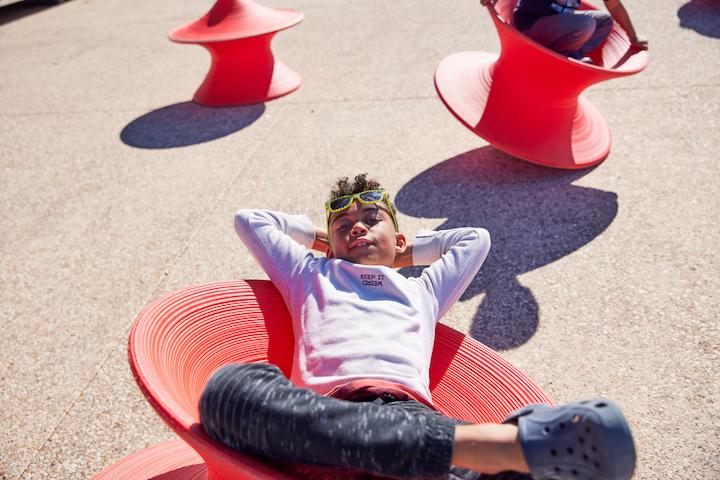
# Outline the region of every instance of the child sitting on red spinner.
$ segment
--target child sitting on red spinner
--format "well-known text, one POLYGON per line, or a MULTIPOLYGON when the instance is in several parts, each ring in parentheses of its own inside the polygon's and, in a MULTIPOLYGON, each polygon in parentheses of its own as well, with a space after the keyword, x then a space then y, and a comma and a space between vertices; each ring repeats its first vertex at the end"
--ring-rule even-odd
POLYGON ((395 208, 378 182, 359 174, 353 183, 341 178, 326 204, 326 228, 315 228, 307 217, 263 210, 240 210, 235 217, 235 230, 283 296, 292 318, 295 341, 294 361, 290 381, 275 366, 264 364, 230 364, 213 373, 200 399, 200 419, 208 435, 232 449, 261 456, 267 460, 352 469, 393 478, 475 479, 502 472, 500 479, 523 478, 569 480, 593 478, 597 480, 628 480, 634 471, 635 453, 631 432, 619 408, 602 399, 559 406, 530 405, 509 416, 503 424, 471 424, 442 415, 433 409, 429 386, 429 368, 437 322, 460 297, 484 262, 491 244, 487 230, 467 227, 441 231, 421 231, 411 243, 399 232, 395 208), (406 278, 394 268, 412 265, 428 265, 418 278, 406 278), (315 257, 309 249, 327 252, 325 257, 315 257))

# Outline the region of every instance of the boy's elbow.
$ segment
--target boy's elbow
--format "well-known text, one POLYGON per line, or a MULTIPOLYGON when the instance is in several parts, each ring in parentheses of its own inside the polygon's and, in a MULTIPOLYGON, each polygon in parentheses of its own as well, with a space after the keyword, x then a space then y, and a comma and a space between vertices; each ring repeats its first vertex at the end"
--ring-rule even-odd
POLYGON ((245 209, 241 209, 236 212, 234 218, 234 226, 237 233, 247 230, 249 227, 250 220, 253 214, 253 210, 245 209))
POLYGON ((475 228, 474 231, 476 237, 475 241, 476 245, 477 256, 481 263, 483 263, 489 252, 491 244, 491 238, 489 233, 486 229, 480 228, 475 228))
POLYGON ((476 228, 475 231, 477 235, 477 240, 478 244, 486 249, 489 249, 491 244, 491 239, 490 234, 487 229, 481 228, 476 228))
POLYGON ((236 224, 239 222, 247 221, 247 220, 250 216, 250 210, 244 209, 240 209, 235 213, 234 220, 236 224))

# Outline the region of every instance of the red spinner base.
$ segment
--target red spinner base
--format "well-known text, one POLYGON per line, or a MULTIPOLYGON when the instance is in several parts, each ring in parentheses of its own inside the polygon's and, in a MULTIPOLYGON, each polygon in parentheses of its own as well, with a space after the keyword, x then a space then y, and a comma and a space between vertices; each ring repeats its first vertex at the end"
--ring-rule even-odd
POLYGON ((271 49, 272 38, 277 32, 291 27, 303 20, 303 14, 294 10, 268 8, 250 0, 218 0, 209 12, 199 20, 171 32, 168 37, 174 42, 198 44, 210 51, 212 62, 211 67, 204 81, 195 94, 193 100, 197 103, 208 106, 234 106, 262 102, 285 95, 299 88, 302 82, 301 77, 281 62, 275 59, 271 49))
POLYGON ((610 132, 603 118, 590 102, 579 97, 580 93, 592 84, 642 71, 648 63, 647 52, 632 50, 626 34, 616 23, 603 46, 590 54, 596 64, 591 65, 571 60, 536 43, 507 23, 517 0, 499 0, 487 6, 501 41, 501 55, 482 52, 464 52, 451 55, 440 62, 435 75, 435 85, 439 95, 449 110, 468 128, 494 146, 518 158, 546 166, 571 169, 588 167, 604 160, 609 152, 611 144, 610 132))

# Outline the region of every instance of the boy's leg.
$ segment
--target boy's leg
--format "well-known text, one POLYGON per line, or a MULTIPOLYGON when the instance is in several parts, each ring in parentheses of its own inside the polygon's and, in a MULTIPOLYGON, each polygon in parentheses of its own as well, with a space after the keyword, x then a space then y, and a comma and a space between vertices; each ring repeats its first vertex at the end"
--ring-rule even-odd
POLYGON ((596 22, 592 17, 585 15, 569 14, 555 14, 541 17, 535 21, 531 27, 524 31, 526 35, 538 43, 561 54, 574 58, 581 58, 580 50, 592 37, 596 27, 596 22))
MULTIPOLYGON (((452 466, 447 480, 532 480, 530 476, 516 472, 508 471, 492 474, 483 474, 467 468, 452 466)), ((397 402, 391 402, 386 405, 389 408, 400 408, 407 411, 427 415, 443 415, 439 412, 434 410, 418 402, 410 401, 399 401, 397 402)), ((470 425, 469 422, 451 418, 455 425, 470 425)))
POLYGON ((512 440, 509 436, 516 438, 522 451, 522 465, 517 464, 508 470, 530 471, 534 480, 574 480, 590 478, 609 480, 630 480, 635 466, 635 448, 629 425, 619 408, 607 400, 599 399, 582 401, 556 407, 545 405, 529 405, 515 412, 507 418, 504 426, 517 425, 516 431, 495 430, 501 425, 463 425, 457 427, 453 462, 470 468, 483 470, 490 464, 487 455, 502 456, 505 452, 492 453, 497 446, 512 440))
POLYGON ((232 364, 219 369, 210 379, 200 399, 200 419, 210 436, 233 449, 284 461, 324 466, 357 468, 372 473, 403 478, 422 477, 441 477, 448 474, 453 445, 456 421, 442 415, 426 414, 369 403, 355 403, 322 396, 309 390, 296 387, 289 382, 275 366, 260 364, 232 364))
MULTIPOLYGON (((385 408, 390 408, 401 409, 408 412, 424 415, 443 416, 440 412, 433 410, 421 403, 413 401, 392 401, 385 404, 385 408)), ((450 480, 485 480, 486 478, 482 474, 469 469, 451 466, 449 470, 449 475, 445 475, 440 478, 450 480)), ((450 419, 454 425, 467 424, 468 422, 463 421, 448 417, 445 417, 450 419)))
POLYGON ((608 36, 613 26, 613 20, 611 15, 607 11, 593 10, 576 11, 576 15, 583 15, 588 16, 594 19, 596 24, 595 30, 590 38, 579 50, 580 55, 583 56, 589 52, 590 52, 602 44, 608 36))

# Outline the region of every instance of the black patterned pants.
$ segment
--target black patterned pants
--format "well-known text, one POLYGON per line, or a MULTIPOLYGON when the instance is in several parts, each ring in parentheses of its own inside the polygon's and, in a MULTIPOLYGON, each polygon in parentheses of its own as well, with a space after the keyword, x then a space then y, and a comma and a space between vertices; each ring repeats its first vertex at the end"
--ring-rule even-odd
POLYGON ((212 375, 200 399, 200 415, 203 426, 211 437, 232 449, 279 461, 358 470, 378 475, 397 478, 480 478, 479 474, 461 469, 454 471, 450 469, 455 425, 462 422, 445 416, 416 401, 396 401, 386 397, 367 402, 350 402, 320 395, 310 390, 294 386, 275 365, 257 364, 232 364, 223 367, 212 375))

